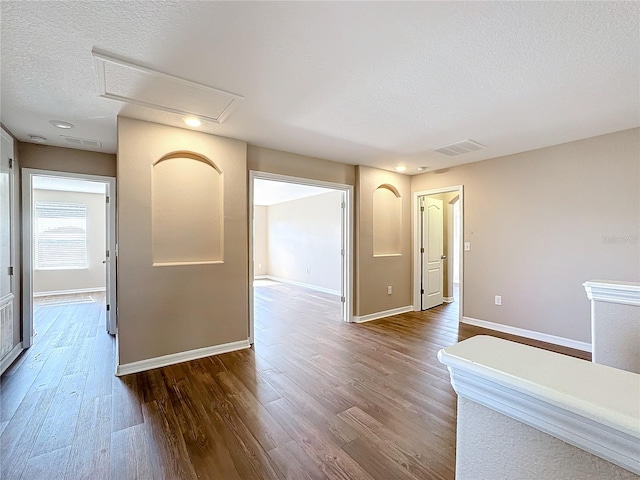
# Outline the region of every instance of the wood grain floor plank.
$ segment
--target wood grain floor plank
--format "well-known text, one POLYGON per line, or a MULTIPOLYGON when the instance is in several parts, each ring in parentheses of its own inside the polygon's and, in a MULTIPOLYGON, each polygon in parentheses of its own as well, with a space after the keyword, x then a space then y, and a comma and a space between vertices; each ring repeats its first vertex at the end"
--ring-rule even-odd
POLYGON ((70 446, 54 450, 39 456, 30 458, 20 479, 23 480, 63 479, 64 477, 71 447, 70 446))
POLYGON ((128 480, 135 479, 139 480, 148 479, 164 479, 166 478, 163 470, 158 469, 154 471, 154 466, 158 463, 153 461, 154 450, 149 444, 149 438, 146 431, 147 427, 143 424, 117 431, 111 434, 110 453, 110 471, 109 478, 112 480, 128 480))
POLYGON ((413 443, 404 436, 397 433, 368 415, 357 407, 354 407, 337 415, 359 432, 359 440, 364 441, 364 445, 360 444, 359 448, 355 449, 355 441, 348 446, 354 451, 362 451, 364 447, 370 450, 373 455, 386 455, 400 470, 393 476, 401 476, 399 472, 405 472, 418 479, 426 478, 443 479, 455 478, 453 469, 448 470, 449 462, 446 456, 437 457, 423 454, 420 444, 413 443))
POLYGON ((215 376, 216 379, 224 391, 224 395, 229 402, 233 403, 235 409, 244 424, 252 431, 254 436, 265 450, 268 451, 292 440, 289 435, 271 415, 262 404, 232 372, 222 372, 215 376))
POLYGON ((12 417, 0 438, 0 478, 7 479, 20 478, 28 462, 33 445, 36 440, 42 424, 46 417, 56 392, 56 389, 34 391, 26 395, 17 410, 12 417))
POLYGON ((67 376, 63 376, 58 385, 52 404, 42 425, 30 456, 35 457, 71 445, 74 439, 86 378, 83 374, 78 373, 67 376))
POLYGON ((115 377, 112 377, 112 386, 111 391, 113 399, 112 406, 112 430, 113 432, 144 423, 140 399, 141 396, 138 390, 137 378, 135 376, 115 377))
POLYGON ((272 458, 285 479, 290 480, 325 480, 328 478, 295 441, 291 441, 268 452, 269 456, 272 458))
POLYGON ((298 444, 316 464, 319 469, 330 479, 369 480, 373 479, 359 464, 332 441, 330 437, 312 423, 284 398, 270 403, 267 407, 274 416, 285 428, 298 444))
POLYGON ((97 397, 84 399, 80 409, 74 437, 64 478, 68 480, 91 480, 97 478, 108 478, 110 474, 110 466, 112 395, 97 397))
MULTIPOLYGON (((437 350, 474 335, 497 333, 458 323, 457 304, 453 303, 422 312, 412 312, 362 324, 342 323, 338 297, 296 286, 261 280, 255 284, 255 347, 122 377, 114 378, 115 342, 105 331, 104 295, 90 295, 97 301, 86 303, 63 302, 74 297, 60 297, 54 305, 38 299, 34 344, 3 374, 0 384, 0 477, 9 479, 32 478, 98 479, 245 480, 259 479, 370 480, 454 479, 455 474, 456 400, 447 369, 436 360, 437 350)), ((588 354, 506 335, 502 337, 589 359, 588 354)))
POLYGON ((145 421, 149 428, 150 443, 154 446, 158 453, 156 457, 162 461, 156 468, 164 471, 167 478, 173 478, 183 480, 197 479, 198 476, 190 460, 186 445, 180 430, 179 424, 172 407, 169 403, 164 403, 153 401, 143 404, 142 408, 145 421))

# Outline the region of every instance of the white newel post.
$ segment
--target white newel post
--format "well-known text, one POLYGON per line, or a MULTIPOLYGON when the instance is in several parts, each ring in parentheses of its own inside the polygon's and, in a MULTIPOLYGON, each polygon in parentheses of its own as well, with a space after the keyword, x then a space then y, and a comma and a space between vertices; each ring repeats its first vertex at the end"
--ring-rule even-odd
POLYGON ((593 362, 614 367, 636 373, 640 373, 640 283, 602 280, 592 280, 583 284, 591 304, 592 356, 593 362))

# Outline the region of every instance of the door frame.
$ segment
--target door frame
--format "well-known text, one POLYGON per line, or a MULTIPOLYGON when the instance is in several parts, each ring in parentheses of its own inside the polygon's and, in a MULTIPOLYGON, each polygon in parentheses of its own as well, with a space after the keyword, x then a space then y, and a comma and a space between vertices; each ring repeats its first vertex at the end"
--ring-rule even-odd
POLYGON ((343 250, 341 276, 342 274, 343 296, 345 297, 342 320, 346 322, 352 322, 353 314, 353 217, 354 186, 350 185, 290 176, 251 170, 249 176, 249 259, 249 343, 254 344, 254 245, 253 241, 254 235, 254 181, 258 179, 303 185, 321 187, 342 191, 344 195, 344 205, 342 223, 342 242, 343 250))
POLYGON ((109 333, 117 334, 117 301, 116 272, 117 264, 116 195, 116 178, 114 177, 36 169, 22 168, 22 194, 21 198, 22 220, 22 308, 23 315, 22 328, 23 347, 27 348, 31 346, 33 341, 33 256, 33 177, 45 176, 52 177, 84 180, 102 183, 106 185, 106 195, 109 199, 108 204, 108 213, 106 221, 107 248, 111 252, 110 261, 105 265, 109 270, 109 283, 105 286, 109 294, 110 302, 110 309, 107 316, 107 326, 109 333))
MULTIPOLYGON (((10 281, 11 291, 13 294, 12 304, 13 317, 11 320, 14 330, 20 323, 21 284, 19 280, 21 275, 20 260, 19 235, 19 204, 20 200, 19 193, 19 184, 18 177, 20 168, 16 152, 17 141, 7 129, 0 122, 0 136, 9 142, 11 146, 11 151, 7 152, 9 155, 10 164, 9 168, 10 172, 9 184, 10 192, 10 230, 9 234, 10 262, 9 267, 13 268, 10 281)), ((20 341, 2 358, 0 358, 0 374, 4 373, 24 349, 24 344, 20 341)), ((13 334, 15 337, 15 329, 13 334)), ((13 337, 11 341, 13 345, 13 337)))
POLYGON ((460 210, 459 222, 457 226, 460 233, 460 238, 458 243, 459 261, 459 302, 458 309, 459 323, 462 323, 463 313, 463 288, 464 241, 464 209, 463 184, 453 186, 414 192, 412 204, 413 230, 413 305, 414 311, 421 311, 421 269, 420 246, 420 197, 445 193, 455 193, 459 194, 460 210))

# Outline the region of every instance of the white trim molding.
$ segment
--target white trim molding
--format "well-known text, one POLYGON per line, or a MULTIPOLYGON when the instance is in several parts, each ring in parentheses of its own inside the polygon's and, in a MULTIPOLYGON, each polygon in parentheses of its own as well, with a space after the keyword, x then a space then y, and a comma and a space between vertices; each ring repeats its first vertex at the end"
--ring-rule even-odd
POLYGON ((530 426, 635 473, 640 475, 640 416, 638 412, 640 401, 640 375, 584 361, 571 357, 488 336, 480 335, 439 351, 438 359, 449 368, 452 386, 458 395, 530 426))
POLYGON ((444 297, 443 301, 445 302, 443 303, 453 303, 454 301, 454 297, 452 296, 450 297, 444 297))
POLYGON ((340 296, 341 294, 340 290, 335 290, 311 284, 301 282, 280 277, 273 276, 269 275, 263 275, 258 277, 255 277, 255 279, 266 279, 274 281, 298 286, 326 293, 328 294, 340 296))
POLYGON ((4 356, 0 362, 0 376, 9 368, 22 352, 24 349, 21 342, 14 346, 12 350, 4 356))
POLYGON ((640 306, 640 283, 634 282, 629 282, 602 280, 593 280, 583 283, 588 299, 592 301, 597 301, 622 304, 636 306, 640 306))
POLYGON ((591 352, 592 348, 591 344, 586 342, 582 342, 575 340, 544 333, 496 323, 464 316, 462 320, 462 323, 500 332, 540 341, 570 348, 587 352, 591 352))
POLYGON ((201 348, 162 356, 143 360, 117 366, 116 372, 116 376, 121 376, 140 372, 184 362, 206 357, 235 351, 245 349, 250 347, 249 340, 243 340, 224 344, 201 348))
POLYGON ((400 307, 393 309, 388 310, 360 316, 353 316, 353 323, 362 323, 379 319, 391 316, 405 313, 414 311, 412 305, 400 307))
POLYGON ((33 296, 34 298, 39 297, 51 296, 58 295, 66 295, 75 294, 90 293, 105 292, 107 288, 103 287, 98 287, 94 288, 86 288, 54 291, 34 292, 33 296))

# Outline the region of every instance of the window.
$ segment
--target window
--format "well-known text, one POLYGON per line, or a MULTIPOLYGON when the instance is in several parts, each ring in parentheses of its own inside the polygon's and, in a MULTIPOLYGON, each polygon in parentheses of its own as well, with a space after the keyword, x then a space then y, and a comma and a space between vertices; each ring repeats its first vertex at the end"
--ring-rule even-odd
POLYGON ((88 267, 87 262, 86 209, 86 204, 55 202, 35 202, 34 243, 35 269, 83 269, 88 267))

